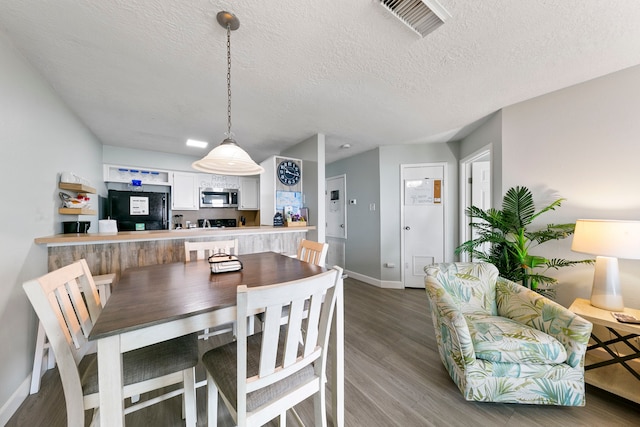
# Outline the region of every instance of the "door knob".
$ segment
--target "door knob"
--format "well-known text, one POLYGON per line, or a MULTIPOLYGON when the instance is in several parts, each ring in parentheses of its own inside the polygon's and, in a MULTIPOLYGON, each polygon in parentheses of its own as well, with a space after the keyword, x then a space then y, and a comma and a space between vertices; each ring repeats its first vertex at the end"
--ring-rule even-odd
POLYGON ((410 227, 409 226, 405 226, 404 229, 408 231, 410 230, 410 227))
POLYGON ((340 227, 344 229, 344 224, 341 224, 340 227))

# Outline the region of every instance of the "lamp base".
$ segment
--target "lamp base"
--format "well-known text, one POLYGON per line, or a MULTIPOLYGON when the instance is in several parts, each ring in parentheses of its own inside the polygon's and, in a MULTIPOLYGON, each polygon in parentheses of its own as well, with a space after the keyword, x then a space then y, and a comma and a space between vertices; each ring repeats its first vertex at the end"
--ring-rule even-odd
POLYGON ((603 309, 613 311, 623 311, 624 305, 620 287, 618 261, 617 257, 610 257, 598 256, 596 260, 593 284, 590 303, 594 306, 603 309))

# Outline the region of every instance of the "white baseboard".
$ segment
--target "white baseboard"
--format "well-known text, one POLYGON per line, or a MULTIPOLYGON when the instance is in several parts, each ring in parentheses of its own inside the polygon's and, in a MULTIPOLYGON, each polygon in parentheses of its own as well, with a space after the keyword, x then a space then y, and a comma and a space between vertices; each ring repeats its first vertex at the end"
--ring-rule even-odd
POLYGON ((396 281, 385 281, 367 276, 362 274, 351 271, 345 270, 344 272, 350 277, 363 282, 380 288, 393 289, 404 289, 402 282, 396 281))
POLYGON ((9 399, 0 409, 0 426, 3 426, 7 424, 9 420, 15 413, 20 406, 28 396, 30 390, 31 376, 29 375, 18 388, 9 399))

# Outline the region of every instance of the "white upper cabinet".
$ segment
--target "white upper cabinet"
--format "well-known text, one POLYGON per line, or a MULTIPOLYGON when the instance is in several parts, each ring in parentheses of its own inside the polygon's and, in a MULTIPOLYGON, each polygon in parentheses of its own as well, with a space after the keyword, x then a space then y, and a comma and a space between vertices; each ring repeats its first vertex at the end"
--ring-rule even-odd
POLYGON ((199 210, 199 185, 198 174, 185 172, 171 172, 171 204, 173 210, 199 210))
POLYGON ((240 187, 239 190, 239 203, 238 210, 259 210, 260 190, 259 178, 256 176, 241 176, 239 182, 240 187))

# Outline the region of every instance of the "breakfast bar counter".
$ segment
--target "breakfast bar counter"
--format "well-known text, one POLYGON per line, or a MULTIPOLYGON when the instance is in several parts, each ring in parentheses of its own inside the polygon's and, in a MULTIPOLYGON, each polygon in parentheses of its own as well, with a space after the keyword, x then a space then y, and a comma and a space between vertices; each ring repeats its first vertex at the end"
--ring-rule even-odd
POLYGON ((152 240, 183 239, 224 236, 232 236, 266 234, 272 234, 304 232, 311 230, 316 230, 316 226, 290 227, 258 226, 246 226, 244 227, 216 228, 194 228, 188 229, 166 230, 126 231, 115 233, 82 233, 60 234, 33 239, 36 244, 45 244, 48 246, 54 246, 92 243, 96 244, 117 241, 143 241, 152 240))
POLYGON ((97 275, 115 273, 118 277, 126 268, 177 262, 184 262, 184 241, 213 241, 238 239, 238 254, 247 254, 263 252, 274 252, 289 255, 296 254, 299 242, 306 237, 307 231, 315 230, 316 226, 290 227, 256 226, 243 227, 134 231, 111 233, 61 234, 45 237, 36 238, 34 243, 48 246, 48 270, 52 271, 80 259, 86 259, 92 274, 97 275))

